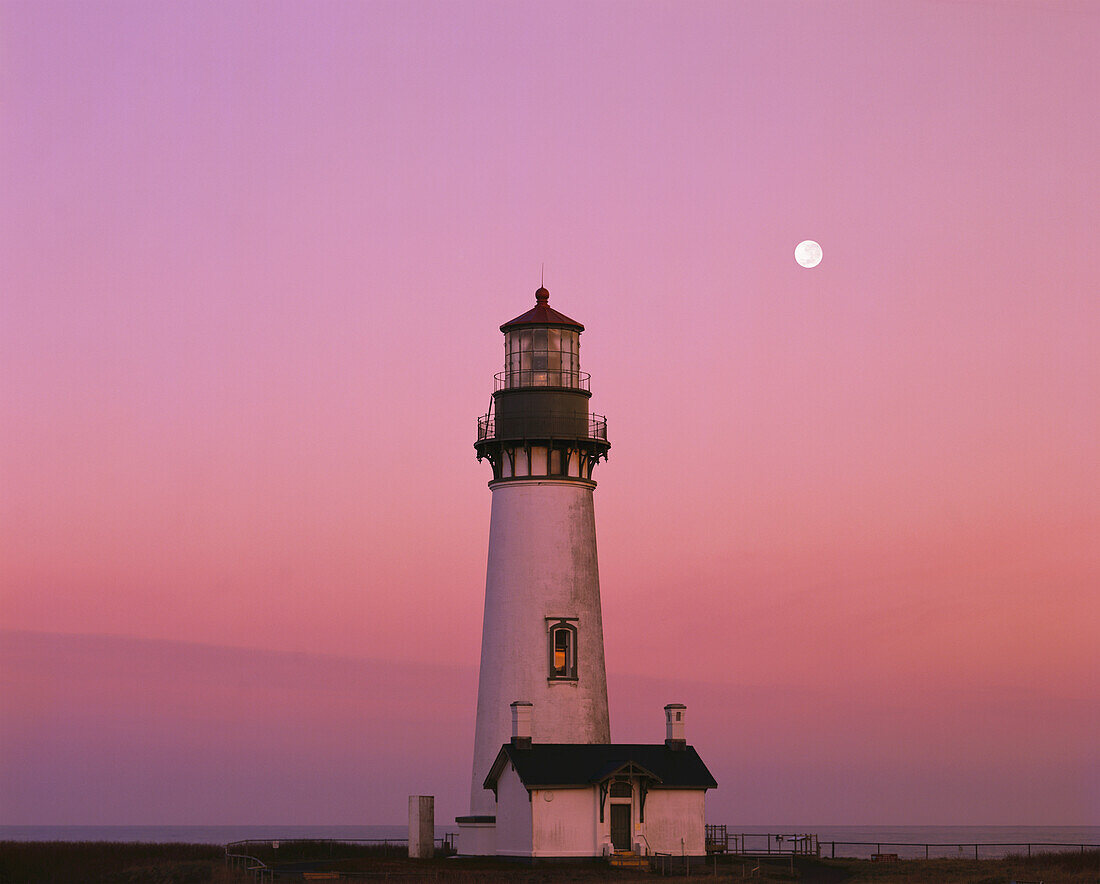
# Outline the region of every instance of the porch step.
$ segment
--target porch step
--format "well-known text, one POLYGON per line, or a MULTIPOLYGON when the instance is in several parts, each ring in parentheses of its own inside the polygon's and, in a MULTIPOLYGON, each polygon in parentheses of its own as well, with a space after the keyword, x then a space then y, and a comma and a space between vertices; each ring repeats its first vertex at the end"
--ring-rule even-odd
POLYGON ((609 858, 609 865, 614 867, 623 868, 633 868, 637 869, 644 868, 649 869, 649 858, 639 855, 633 851, 615 851, 609 858))

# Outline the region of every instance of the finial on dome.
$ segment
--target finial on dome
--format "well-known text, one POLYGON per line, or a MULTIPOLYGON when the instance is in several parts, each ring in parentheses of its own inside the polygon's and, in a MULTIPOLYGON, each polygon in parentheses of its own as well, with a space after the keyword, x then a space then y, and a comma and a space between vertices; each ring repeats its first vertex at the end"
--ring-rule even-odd
POLYGON ((549 296, 549 291, 545 287, 541 286, 535 292, 536 301, 540 303, 544 303, 548 302, 549 296))

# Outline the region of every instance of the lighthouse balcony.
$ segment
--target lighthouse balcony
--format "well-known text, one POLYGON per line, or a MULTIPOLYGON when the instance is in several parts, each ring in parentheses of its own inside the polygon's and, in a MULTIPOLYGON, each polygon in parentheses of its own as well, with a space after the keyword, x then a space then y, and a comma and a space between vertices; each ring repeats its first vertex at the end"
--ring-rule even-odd
POLYGON ((526 369, 518 368, 503 371, 494 375, 496 391, 535 387, 540 388, 555 388, 590 391, 590 373, 563 369, 526 369))
POLYGON ((498 419, 495 414, 486 414, 478 418, 478 442, 531 439, 572 439, 607 443, 607 420, 605 416, 593 414, 583 416, 572 413, 541 413, 498 419))

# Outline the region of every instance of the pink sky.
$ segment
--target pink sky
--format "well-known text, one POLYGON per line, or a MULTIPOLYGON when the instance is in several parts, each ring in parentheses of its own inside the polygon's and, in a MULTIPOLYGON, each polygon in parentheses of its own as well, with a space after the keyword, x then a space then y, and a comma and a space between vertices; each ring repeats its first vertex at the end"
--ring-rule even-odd
POLYGON ((0 526, 0 823, 401 823, 407 793, 436 793, 440 819, 466 811, 490 496, 471 444, 503 358, 499 324, 529 308, 543 261, 553 306, 586 324, 581 357, 614 445, 595 494, 614 740, 661 740, 661 705, 689 702, 689 736, 722 784, 707 802, 714 823, 1100 824, 1100 456, 1100 320, 1094 240, 1100 227, 1100 117, 1095 104, 1100 12, 1092 2, 759 2, 728 3, 0 3, 0 526), (822 242, 824 263, 801 270, 791 251, 805 237, 822 242), (94 800, 103 777, 119 784, 108 807, 94 800))

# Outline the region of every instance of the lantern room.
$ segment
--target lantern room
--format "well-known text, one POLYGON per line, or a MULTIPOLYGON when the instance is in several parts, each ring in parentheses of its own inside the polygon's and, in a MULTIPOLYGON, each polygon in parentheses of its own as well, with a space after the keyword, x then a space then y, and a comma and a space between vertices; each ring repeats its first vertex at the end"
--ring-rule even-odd
POLYGON ((494 467, 494 481, 542 476, 551 476, 591 481, 592 467, 608 453, 606 417, 589 414, 590 385, 588 374, 580 370, 579 337, 585 326, 548 306, 549 291, 541 286, 535 293, 535 307, 503 325, 505 357, 503 371, 497 373, 490 412, 479 418, 477 449, 479 458, 488 458, 494 467))
POLYGON ((588 390, 589 377, 580 371, 579 348, 579 336, 584 327, 548 306, 549 291, 541 286, 536 292, 536 307, 501 327, 505 335, 505 370, 497 375, 496 389, 514 389, 520 387, 553 387, 588 390))

